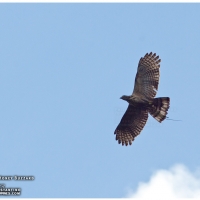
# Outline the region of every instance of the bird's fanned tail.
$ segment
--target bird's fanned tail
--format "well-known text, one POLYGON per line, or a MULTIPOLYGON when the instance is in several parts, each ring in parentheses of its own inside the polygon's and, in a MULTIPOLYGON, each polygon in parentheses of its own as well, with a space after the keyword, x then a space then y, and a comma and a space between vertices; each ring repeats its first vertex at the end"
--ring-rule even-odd
POLYGON ((153 101, 152 106, 149 110, 149 112, 152 116, 153 117, 159 122, 162 122, 166 117, 168 109, 169 109, 170 99, 169 97, 162 97, 160 98, 155 98, 153 101))

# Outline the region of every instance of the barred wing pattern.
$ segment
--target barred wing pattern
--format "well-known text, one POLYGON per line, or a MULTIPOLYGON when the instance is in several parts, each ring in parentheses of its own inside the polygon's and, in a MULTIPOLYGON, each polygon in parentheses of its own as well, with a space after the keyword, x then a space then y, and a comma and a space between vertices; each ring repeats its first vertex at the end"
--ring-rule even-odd
POLYGON ((159 76, 160 76, 159 72, 160 64, 158 64, 162 61, 158 58, 160 57, 155 55, 157 54, 151 52, 150 54, 147 53, 144 57, 140 59, 138 66, 138 68, 135 80, 135 84, 133 92, 133 95, 137 96, 142 99, 145 98, 145 99, 150 101, 151 100, 155 97, 156 93, 156 90, 158 90, 159 76))
POLYGON ((135 137, 140 134, 141 131, 145 125, 148 118, 148 111, 146 108, 142 107, 135 107, 129 104, 129 105, 125 113, 115 131, 114 134, 116 134, 116 140, 118 140, 118 143, 124 145, 124 143, 127 147, 128 143, 130 146, 135 137))

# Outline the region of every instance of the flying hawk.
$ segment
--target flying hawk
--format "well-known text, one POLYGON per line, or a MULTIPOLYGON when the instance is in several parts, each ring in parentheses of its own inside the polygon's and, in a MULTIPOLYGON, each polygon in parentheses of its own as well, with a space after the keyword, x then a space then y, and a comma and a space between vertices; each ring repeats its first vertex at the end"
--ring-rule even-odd
POLYGON ((159 72, 160 64, 158 64, 162 61, 158 58, 160 57, 155 55, 157 54, 151 52, 140 59, 138 66, 137 73, 135 79, 135 84, 134 89, 132 95, 128 96, 124 95, 121 98, 129 103, 128 107, 114 133, 119 144, 122 143, 122 145, 131 145, 134 140, 136 136, 138 136, 145 125, 148 118, 148 114, 149 112, 158 122, 162 122, 166 118, 167 112, 169 108, 170 98, 168 97, 154 98, 158 89, 159 78, 160 74, 159 72))

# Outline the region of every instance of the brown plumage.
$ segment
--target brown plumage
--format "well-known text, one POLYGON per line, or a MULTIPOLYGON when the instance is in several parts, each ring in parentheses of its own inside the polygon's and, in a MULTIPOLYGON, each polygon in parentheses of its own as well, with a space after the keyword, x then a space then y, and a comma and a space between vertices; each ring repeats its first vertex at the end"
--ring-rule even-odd
POLYGON ((158 122, 162 122, 166 118, 167 112, 169 108, 170 98, 168 97, 154 98, 158 89, 159 79, 160 74, 159 72, 160 64, 158 64, 162 61, 158 58, 160 57, 155 55, 157 54, 151 52, 150 54, 147 53, 144 57, 140 59, 138 66, 137 73, 135 79, 135 84, 134 89, 132 95, 128 96, 125 95, 120 98, 126 100, 129 104, 129 105, 114 133, 119 144, 122 143, 122 145, 131 145, 136 136, 140 134, 141 131, 145 125, 148 118, 148 114, 149 112, 158 122))

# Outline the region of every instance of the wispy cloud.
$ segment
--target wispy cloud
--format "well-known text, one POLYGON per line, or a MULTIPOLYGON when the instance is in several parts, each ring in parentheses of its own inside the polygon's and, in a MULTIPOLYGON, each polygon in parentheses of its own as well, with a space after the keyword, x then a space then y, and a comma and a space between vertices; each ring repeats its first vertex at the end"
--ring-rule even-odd
POLYGON ((131 191, 127 196, 127 197, 132 198, 144 198, 153 199, 158 198, 162 199, 164 198, 168 199, 175 198, 200 198, 200 175, 199 171, 197 171, 193 173, 188 170, 184 165, 178 165, 174 166, 168 170, 164 170, 162 169, 155 172, 147 183, 139 183, 139 185, 136 191, 135 192, 131 191))

